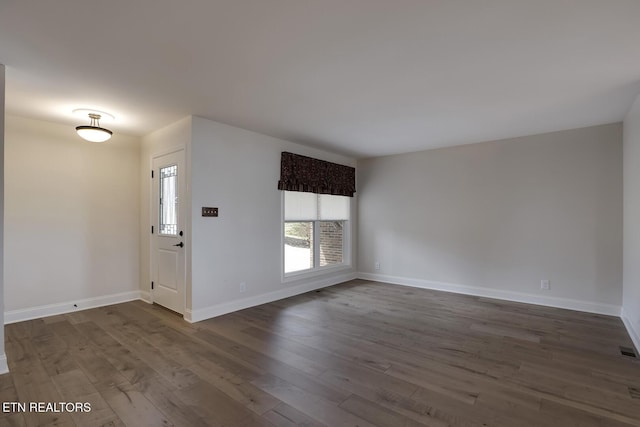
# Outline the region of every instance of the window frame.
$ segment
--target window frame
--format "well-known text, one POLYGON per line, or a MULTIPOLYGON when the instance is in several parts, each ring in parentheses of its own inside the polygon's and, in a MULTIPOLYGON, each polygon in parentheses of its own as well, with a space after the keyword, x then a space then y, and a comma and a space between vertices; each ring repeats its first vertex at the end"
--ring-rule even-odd
MULTIPOLYGON (((285 195, 286 189, 281 192, 281 218, 280 225, 281 247, 281 274, 283 283, 294 281, 310 277, 318 276, 333 272, 351 269, 352 265, 351 248, 352 237, 351 228, 353 208, 352 201, 353 198, 349 197, 349 219, 345 220, 338 220, 343 222, 343 236, 342 240, 343 252, 343 262, 320 266, 320 228, 319 224, 322 222, 330 222, 333 220, 307 219, 293 220, 289 221, 285 220, 285 195), (303 222, 309 222, 313 223, 313 243, 314 267, 307 269, 285 273, 285 241, 284 237, 285 229, 285 223, 303 222)), ((312 193, 318 196, 320 194, 312 193)))

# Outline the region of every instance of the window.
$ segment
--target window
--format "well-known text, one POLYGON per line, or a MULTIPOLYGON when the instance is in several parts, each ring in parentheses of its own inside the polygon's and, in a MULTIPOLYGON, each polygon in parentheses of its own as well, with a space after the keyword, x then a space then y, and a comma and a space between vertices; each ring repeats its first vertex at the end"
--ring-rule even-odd
POLYGON ((284 191, 284 275, 291 273, 316 270, 333 266, 347 264, 347 255, 348 224, 350 212, 350 197, 300 192, 284 191))
POLYGON ((160 205, 159 234, 164 235, 177 235, 177 203, 178 203, 176 191, 177 187, 177 165, 168 166, 160 168, 160 205))

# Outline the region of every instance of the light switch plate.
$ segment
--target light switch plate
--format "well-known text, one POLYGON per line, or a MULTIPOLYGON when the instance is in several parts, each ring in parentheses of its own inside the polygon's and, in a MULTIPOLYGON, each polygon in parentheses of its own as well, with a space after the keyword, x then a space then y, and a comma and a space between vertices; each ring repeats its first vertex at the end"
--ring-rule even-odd
POLYGON ((202 207, 202 216, 205 217, 218 217, 218 208, 216 207, 202 207))

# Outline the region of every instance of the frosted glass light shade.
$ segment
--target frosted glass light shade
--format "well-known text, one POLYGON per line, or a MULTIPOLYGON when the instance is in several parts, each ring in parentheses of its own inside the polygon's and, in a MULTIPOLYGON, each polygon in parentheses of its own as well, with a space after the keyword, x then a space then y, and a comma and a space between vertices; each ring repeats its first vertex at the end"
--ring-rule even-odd
POLYGON ((110 139, 112 135, 112 131, 101 127, 93 126, 77 126, 76 130, 79 136, 88 141, 93 142, 104 142, 110 139))

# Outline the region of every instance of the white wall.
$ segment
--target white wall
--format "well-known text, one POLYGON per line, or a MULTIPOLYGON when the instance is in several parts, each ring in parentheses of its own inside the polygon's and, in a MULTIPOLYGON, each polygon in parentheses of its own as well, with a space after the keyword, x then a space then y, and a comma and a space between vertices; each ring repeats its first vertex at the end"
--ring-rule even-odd
POLYGON ((139 297, 139 169, 140 139, 116 134, 109 142, 102 144, 90 143, 79 138, 71 126, 7 115, 5 141, 5 266, 5 319, 11 321, 72 310, 74 301, 81 308, 139 297))
POLYGON ((200 118, 193 117, 191 155, 192 191, 192 279, 193 307, 192 320, 198 320, 274 299, 284 297, 320 286, 336 283, 354 277, 354 268, 309 279, 290 282, 282 282, 281 192, 277 188, 280 171, 280 152, 287 151, 348 165, 356 165, 352 159, 200 118), (204 218, 200 216, 202 206, 219 207, 219 218, 204 218), (240 282, 246 282, 246 293, 239 293, 240 282))
POLYGON ((624 271, 623 300, 623 319, 634 341, 636 348, 640 349, 640 96, 639 96, 624 121, 624 271))
MULTIPOLYGON (((152 165, 152 158, 156 155, 161 154, 173 149, 180 147, 185 149, 186 167, 187 174, 186 181, 190 183, 190 174, 189 155, 191 140, 191 115, 150 134, 142 138, 140 165, 140 192, 141 196, 140 209, 140 287, 143 299, 150 301, 150 285, 151 281, 150 270, 150 237, 151 219, 150 215, 151 191, 152 182, 150 176, 152 165)), ((191 300, 190 293, 190 271, 187 267, 186 291, 186 309, 190 308, 191 300)), ((189 221, 187 221, 187 228, 185 238, 186 246, 187 266, 190 265, 190 248, 188 243, 190 239, 189 221)), ((190 219, 190 189, 188 184, 186 199, 188 216, 190 219)))
MULTIPOLYGON (((4 215, 4 132, 5 110, 5 66, 0 63, 0 319, 4 319, 4 284, 3 243, 4 223, 3 219, 4 215)), ((8 372, 7 360, 4 349, 4 325, 0 330, 0 374, 8 372)))
POLYGON ((358 161, 359 221, 359 268, 364 277, 470 293, 619 315, 622 298, 622 131, 621 123, 546 134, 358 161), (551 279, 551 291, 540 291, 540 279, 551 279), (380 262, 380 271, 374 269, 375 261, 380 262))

